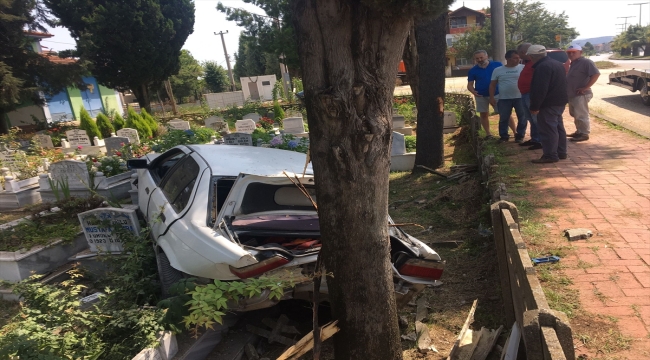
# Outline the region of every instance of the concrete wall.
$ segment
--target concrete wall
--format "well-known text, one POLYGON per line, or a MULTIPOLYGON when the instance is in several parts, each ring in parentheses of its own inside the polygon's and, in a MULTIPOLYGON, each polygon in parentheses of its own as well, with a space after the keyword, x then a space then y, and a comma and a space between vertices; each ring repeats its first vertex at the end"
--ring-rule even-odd
POLYGON ((272 100, 272 92, 274 87, 277 80, 275 75, 261 75, 263 76, 241 77, 240 80, 241 84, 243 93, 245 99, 257 100, 268 101, 272 100), (259 95, 259 100, 255 95, 251 93, 251 87, 256 88, 259 95))
POLYGON ((223 108, 232 105, 242 106, 245 101, 245 97, 243 91, 237 91, 235 92, 209 93, 204 95, 207 103, 210 109, 223 108))
POLYGON ((29 105, 20 108, 7 114, 7 116, 10 122, 10 126, 22 126, 35 124, 31 116, 32 115, 36 116, 39 120, 45 120, 45 116, 42 107, 37 105, 29 105))

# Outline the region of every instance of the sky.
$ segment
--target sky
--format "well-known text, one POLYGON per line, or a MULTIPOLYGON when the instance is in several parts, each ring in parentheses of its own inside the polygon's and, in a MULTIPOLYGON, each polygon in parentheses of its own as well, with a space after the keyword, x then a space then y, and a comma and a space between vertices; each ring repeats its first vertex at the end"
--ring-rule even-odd
MULTIPOLYGON (((578 39, 617 35, 622 27, 615 24, 633 23, 638 24, 639 20, 639 6, 631 6, 627 4, 650 2, 650 0, 536 0, 544 3, 547 10, 557 13, 565 12, 568 16, 570 26, 575 27, 580 34, 578 39), (628 19, 618 18, 625 16, 634 16, 628 19)), ((243 30, 234 23, 226 20, 225 15, 215 10, 219 0, 195 0, 195 21, 194 32, 188 38, 183 48, 188 50, 200 61, 214 60, 226 68, 226 62, 220 36, 213 33, 229 31, 224 36, 226 47, 233 66, 234 58, 233 54, 237 51, 239 34, 243 30)), ((55 37, 42 40, 41 44, 57 51, 73 48, 75 43, 65 28, 57 28, 49 30, 55 37)), ((469 8, 478 10, 490 6, 490 0, 467 0, 455 2, 451 7, 452 11, 464 5, 469 8)), ((220 0, 226 6, 243 8, 261 14, 265 14, 261 10, 240 0, 220 0)), ((642 25, 650 25, 650 4, 642 6, 642 25)))

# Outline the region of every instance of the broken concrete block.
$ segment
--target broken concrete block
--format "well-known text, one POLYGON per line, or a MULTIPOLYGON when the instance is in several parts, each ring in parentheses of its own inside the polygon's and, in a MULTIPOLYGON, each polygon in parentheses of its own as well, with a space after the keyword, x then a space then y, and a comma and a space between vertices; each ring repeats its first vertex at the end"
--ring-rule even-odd
POLYGON ((575 240, 586 239, 593 236, 593 234, 590 229, 581 228, 577 228, 575 229, 568 229, 564 230, 564 235, 568 237, 568 240, 573 241, 575 240))
POLYGON ((413 341, 415 342, 417 339, 416 333, 414 332, 412 332, 406 335, 402 335, 401 338, 402 340, 413 341))
POLYGON ((401 316, 399 316, 398 320, 400 329, 401 328, 405 328, 408 327, 408 320, 407 316, 403 315, 401 316))

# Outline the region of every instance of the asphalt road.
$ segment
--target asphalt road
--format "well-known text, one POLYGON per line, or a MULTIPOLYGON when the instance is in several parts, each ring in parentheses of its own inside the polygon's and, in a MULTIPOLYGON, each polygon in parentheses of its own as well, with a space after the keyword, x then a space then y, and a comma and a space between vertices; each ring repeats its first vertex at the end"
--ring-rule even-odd
MULTIPOLYGON (((592 115, 603 118, 644 136, 650 138, 650 106, 643 105, 639 91, 633 93, 626 89, 612 85, 608 85, 610 73, 623 70, 628 70, 634 67, 641 68, 641 67, 650 68, 650 60, 607 60, 608 54, 590 58, 595 61, 604 60, 611 61, 617 64, 616 68, 600 70, 602 74, 592 88, 594 96, 589 105, 592 115)), ((469 93, 466 89, 467 81, 465 77, 446 78, 446 92, 454 92, 469 93)), ((395 94, 411 94, 410 86, 401 86, 395 88, 395 94)), ((573 119, 564 119, 567 126, 567 131, 573 132, 573 119)))

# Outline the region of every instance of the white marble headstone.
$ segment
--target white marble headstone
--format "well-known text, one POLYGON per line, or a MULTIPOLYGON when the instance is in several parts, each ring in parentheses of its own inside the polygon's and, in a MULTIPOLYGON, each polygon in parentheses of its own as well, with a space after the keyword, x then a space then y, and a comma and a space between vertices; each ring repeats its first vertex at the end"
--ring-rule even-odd
POLYGON ((255 113, 250 113, 243 116, 242 119, 250 119, 254 121, 255 123, 259 122, 261 117, 259 114, 255 113))
POLYGON ((18 161, 15 156, 18 152, 14 150, 0 150, 0 168, 8 168, 12 173, 18 171, 18 161))
POLYGON ((49 149, 54 148, 54 147, 51 136, 43 134, 35 134, 32 139, 39 146, 44 149, 49 149))
POLYGON ((392 136, 391 156, 396 155, 401 155, 406 154, 405 137, 402 133, 394 132, 393 131, 392 136))
POLYGON ((136 129, 128 128, 124 128, 117 131, 116 132, 117 136, 120 137, 125 137, 129 138, 131 144, 139 144, 140 142, 138 133, 136 129))
POLYGON ((174 120, 167 123, 167 124, 170 129, 179 130, 190 130, 190 125, 188 121, 176 120, 174 120))
POLYGON ((244 119, 242 120, 237 120, 235 125, 236 127, 236 132, 241 133, 243 133, 252 134, 256 127, 255 121, 251 119, 244 119))
POLYGON ((400 115, 393 115, 392 118, 392 124, 393 128, 405 128, 406 124, 405 125, 405 120, 404 116, 400 115))
POLYGON ((84 146, 92 146, 91 141, 85 130, 77 129, 74 129, 66 131, 66 137, 71 147, 84 146))
POLYGON ((70 189, 87 189, 90 185, 90 178, 86 164, 84 162, 73 160, 63 160, 58 162, 51 164, 49 168, 50 177, 56 181, 66 181, 70 189))
POLYGON ((287 118, 283 120, 283 125, 285 133, 292 134, 301 134, 305 133, 304 123, 302 117, 290 117, 292 118, 287 118))
POLYGON ((120 238, 113 229, 120 226, 136 235, 140 234, 140 228, 136 213, 134 209, 110 208, 99 208, 77 214, 80 222, 91 252, 118 252, 123 251, 123 246, 120 238))

